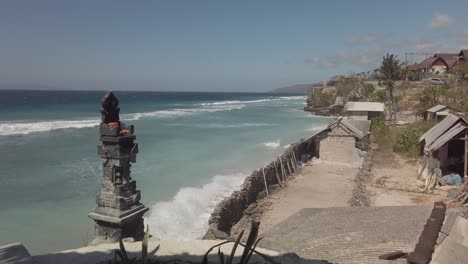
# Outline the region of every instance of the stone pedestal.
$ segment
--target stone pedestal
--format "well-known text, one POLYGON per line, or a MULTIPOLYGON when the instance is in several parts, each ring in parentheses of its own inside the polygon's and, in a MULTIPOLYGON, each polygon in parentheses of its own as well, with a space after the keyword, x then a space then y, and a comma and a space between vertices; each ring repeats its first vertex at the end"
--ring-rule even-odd
POLYGON ((102 190, 96 195, 97 208, 90 212, 88 216, 96 222, 95 227, 95 239, 91 244, 111 243, 115 242, 122 238, 132 237, 136 240, 142 240, 144 235, 143 214, 149 209, 140 203, 140 191, 136 190, 136 183, 130 176, 130 172, 131 163, 136 162, 136 155, 138 152, 138 144, 134 143, 135 138, 133 125, 127 126, 119 121, 119 114, 118 101, 112 93, 108 93, 103 99, 102 123, 100 125, 100 140, 102 144, 98 146, 98 154, 101 156, 103 169, 102 190))

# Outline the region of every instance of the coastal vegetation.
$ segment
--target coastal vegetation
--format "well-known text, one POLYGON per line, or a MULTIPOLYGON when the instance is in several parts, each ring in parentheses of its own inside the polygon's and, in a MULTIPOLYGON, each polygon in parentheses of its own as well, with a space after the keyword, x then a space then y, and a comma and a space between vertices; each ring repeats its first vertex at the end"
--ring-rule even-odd
POLYGON ((150 263, 148 260, 148 242, 150 237, 149 230, 149 226, 147 226, 145 234, 142 242, 142 246, 141 255, 140 259, 132 259, 128 257, 128 254, 122 239, 119 240, 119 247, 120 249, 115 251, 114 263, 110 262, 112 264, 145 264, 150 263), (120 261, 117 261, 116 255, 120 258, 120 261))
POLYGON ((336 98, 336 96, 334 93, 324 92, 316 92, 311 98, 311 105, 315 107, 316 108, 322 108, 327 107, 331 105, 335 102, 336 98))
POLYGON ((414 157, 418 157, 422 155, 422 151, 421 146, 419 142, 419 138, 431 127, 428 122, 416 122, 418 123, 413 123, 401 128, 396 128, 395 135, 392 142, 392 147, 395 152, 403 154, 407 156, 414 157))
POLYGON ((260 223, 258 222, 252 222, 250 231, 247 240, 246 244, 240 243, 244 233, 244 230, 238 235, 235 241, 228 241, 222 242, 210 248, 206 253, 203 259, 202 264, 208 264, 208 255, 213 249, 218 248, 218 255, 220 264, 231 264, 233 263, 237 247, 240 245, 244 248, 242 255, 238 263, 241 264, 248 264, 250 259, 254 252, 261 256, 267 261, 272 262, 269 257, 255 250, 258 244, 262 239, 262 238, 257 239, 258 236, 260 223), (226 257, 220 249, 220 245, 221 246, 228 243, 234 243, 230 255, 226 257))
POLYGON ((404 75, 399 61, 396 55, 392 54, 387 54, 383 58, 382 64, 379 70, 378 74, 378 78, 382 80, 387 89, 388 103, 390 115, 390 120, 396 120, 396 110, 397 112, 396 104, 394 98, 394 93, 395 81, 400 80, 404 75))
POLYGON ((390 134, 390 130, 388 126, 387 126, 385 122, 385 118, 383 116, 379 116, 372 119, 372 123, 371 132, 372 135, 374 140, 378 143, 388 143, 391 141, 390 134))
POLYGON ((372 127, 371 131, 373 136, 374 142, 384 145, 390 145, 394 152, 411 157, 418 157, 422 155, 422 150, 418 139, 435 124, 432 122, 423 122, 423 121, 412 123, 402 127, 388 126, 383 116, 372 119, 372 127))
MULTIPOLYGON (((233 264, 237 248, 240 246, 244 248, 243 252, 240 259, 237 263, 242 264, 248 264, 253 254, 256 253, 267 261, 273 263, 275 262, 268 256, 257 251, 256 248, 258 244, 263 238, 258 238, 260 222, 256 222, 252 221, 248 237, 245 244, 241 242, 244 232, 243 230, 237 237, 235 241, 224 241, 215 245, 208 249, 203 258, 201 264, 208 264, 208 256, 215 248, 219 248, 217 253, 220 264, 233 264), (233 243, 232 249, 229 255, 226 255, 222 252, 220 247, 229 243, 233 243)), ((148 225, 142 242, 141 254, 140 258, 130 258, 122 239, 119 240, 119 249, 115 251, 115 256, 113 261, 109 261, 108 264, 152 264, 161 263, 150 260, 148 253, 148 247, 150 235, 148 225), (116 259, 118 255, 119 260, 116 259)), ((173 263, 177 263, 175 259, 173 263)))

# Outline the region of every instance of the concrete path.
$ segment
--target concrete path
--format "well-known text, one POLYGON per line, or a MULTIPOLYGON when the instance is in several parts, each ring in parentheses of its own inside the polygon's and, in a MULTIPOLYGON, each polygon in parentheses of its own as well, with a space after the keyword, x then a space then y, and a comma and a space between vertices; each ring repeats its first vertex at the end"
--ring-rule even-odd
POLYGON ((405 259, 393 261, 379 261, 378 256, 389 252, 401 250, 405 252, 412 252, 424 225, 432 210, 432 206, 388 206, 386 207, 322 208, 304 209, 264 233, 264 239, 259 246, 278 251, 292 251, 305 258, 318 259, 323 259, 336 264, 353 264, 406 263, 405 259))
POLYGON ((326 162, 315 160, 303 166, 301 173, 291 180, 285 188, 278 191, 270 196, 267 200, 272 203, 269 209, 262 215, 261 220, 260 233, 265 231, 296 213, 304 208, 312 208, 343 207, 348 206, 348 201, 350 200, 354 186, 353 181, 359 169, 342 164, 326 162))

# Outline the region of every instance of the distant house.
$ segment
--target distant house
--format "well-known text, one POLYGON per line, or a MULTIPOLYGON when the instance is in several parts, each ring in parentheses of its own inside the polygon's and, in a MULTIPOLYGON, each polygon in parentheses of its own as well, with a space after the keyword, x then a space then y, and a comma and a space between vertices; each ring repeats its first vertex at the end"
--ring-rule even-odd
POLYGON ((460 60, 461 61, 468 62, 468 50, 461 50, 459 54, 458 55, 458 56, 460 60))
POLYGON ((453 112, 461 115, 461 111, 458 110, 452 107, 444 105, 436 105, 426 110, 418 112, 418 114, 422 119, 427 121, 434 120, 439 120, 439 121, 443 119, 451 113, 449 112, 453 112))
POLYGON ((424 60, 420 63, 411 65, 408 68, 409 71, 427 73, 427 72, 432 73, 442 73, 450 69, 449 65, 443 58, 439 57, 431 57, 424 60))
POLYGON ((423 145, 424 153, 430 157, 427 168, 430 175, 436 167, 442 170, 442 175, 446 175, 450 173, 456 173, 462 176, 466 175, 465 167, 466 167, 467 158, 465 148, 465 138, 468 134, 468 124, 466 120, 459 116, 450 113, 445 119, 433 127, 420 137, 419 142, 423 145))
POLYGON ((454 68, 459 62, 468 60, 468 50, 463 50, 458 53, 437 53, 433 56, 422 61, 422 62, 407 66, 408 71, 427 73, 442 73, 454 68))
POLYGON ((441 58, 444 60, 448 67, 447 70, 449 70, 456 66, 457 64, 458 59, 456 58, 460 55, 457 53, 437 53, 432 57, 437 58, 441 58))
POLYGON ((384 113, 384 108, 385 108, 383 103, 375 102, 347 102, 345 106, 345 111, 347 112, 350 119, 365 120, 370 120, 375 117, 382 116, 384 113))

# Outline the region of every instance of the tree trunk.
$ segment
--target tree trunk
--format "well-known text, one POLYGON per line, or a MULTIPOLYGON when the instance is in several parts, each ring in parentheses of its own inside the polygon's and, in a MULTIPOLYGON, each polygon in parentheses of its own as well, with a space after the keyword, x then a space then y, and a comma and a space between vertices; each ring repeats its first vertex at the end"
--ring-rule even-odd
POLYGON ((392 85, 388 80, 386 83, 387 89, 388 103, 389 109, 390 121, 395 121, 396 119, 396 111, 394 101, 393 93, 393 89, 392 85))
POLYGON ((391 84, 390 89, 391 99, 390 97, 392 108, 392 121, 394 125, 396 121, 396 114, 397 110, 396 108, 396 104, 394 100, 393 92, 393 88, 391 84))

